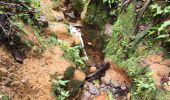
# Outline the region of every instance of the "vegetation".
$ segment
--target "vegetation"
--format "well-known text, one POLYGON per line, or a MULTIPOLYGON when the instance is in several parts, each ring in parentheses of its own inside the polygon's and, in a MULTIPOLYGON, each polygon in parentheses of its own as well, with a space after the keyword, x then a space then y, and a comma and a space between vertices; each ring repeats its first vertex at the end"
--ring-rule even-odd
POLYGON ((80 47, 79 46, 71 47, 70 47, 65 43, 61 41, 59 41, 59 45, 64 52, 64 55, 63 56, 68 59, 74 64, 75 64, 75 65, 78 69, 82 69, 82 71, 85 67, 84 63, 82 59, 82 57, 81 59, 79 52, 80 54, 80 47))
MULTIPOLYGON (((60 10, 64 13, 63 17, 67 12, 67 17, 73 16, 73 18, 65 18, 63 22, 65 25, 65 20, 73 21, 79 19, 81 12, 85 13, 82 20, 84 26, 87 32, 89 32, 93 39, 101 39, 102 43, 97 42, 99 46, 104 42, 104 46, 101 46, 105 55, 105 59, 111 59, 115 63, 121 68, 124 69, 131 80, 131 85, 130 90, 131 96, 131 100, 160 100, 169 98, 168 92, 161 90, 156 88, 155 83, 152 77, 152 73, 148 66, 141 67, 139 63, 141 58, 147 56, 151 52, 164 51, 168 50, 167 54, 169 54, 170 37, 170 8, 168 0, 161 1, 153 0, 134 0, 136 1, 128 0, 66 0, 65 4, 61 5, 59 0, 52 0, 53 2, 52 7, 53 5, 54 13, 60 10), (111 36, 107 40, 100 34, 105 31, 105 27, 106 23, 112 24, 112 32, 111 36), (67 9, 61 7, 67 5, 67 9), (74 15, 79 18, 74 19, 74 15)), ((11 51, 15 49, 24 53, 28 49, 32 48, 36 56, 41 56, 47 47, 51 47, 56 45, 60 47, 64 52, 63 57, 69 60, 72 65, 64 73, 64 75, 61 79, 57 76, 52 79, 52 90, 56 96, 56 100, 64 100, 70 96, 75 95, 84 82, 78 80, 72 79, 75 70, 79 69, 83 71, 85 70, 85 66, 83 58, 82 59, 80 55, 82 47, 80 46, 75 46, 69 47, 65 42, 60 40, 57 36, 52 34, 50 36, 42 34, 44 28, 48 26, 48 22, 45 20, 44 16, 41 16, 41 10, 47 7, 41 8, 40 4, 41 0, 0 0, 0 42, 4 43, 11 51), (30 40, 35 36, 37 41, 30 40), (32 36, 31 39, 26 39, 30 36, 32 36)), ((5 95, 0 95, 0 100, 8 100, 9 98, 5 95)), ((109 92, 109 98, 113 98, 110 91, 109 92)), ((51 17, 49 13, 49 17, 52 19, 56 19, 51 17)))
POLYGON ((66 80, 54 79, 52 81, 53 86, 52 84, 52 90, 56 95, 56 100, 65 100, 68 96, 69 98, 69 91, 67 91, 64 89, 66 86, 66 84, 70 81, 66 80))
MULTIPOLYGON (((113 32, 112 36, 107 45, 105 51, 107 59, 108 58, 110 58, 126 71, 129 77, 132 78, 132 86, 131 91, 132 95, 132 99, 137 100, 135 99, 142 100, 149 100, 153 99, 156 92, 157 91, 155 85, 154 80, 153 80, 151 75, 152 75, 151 71, 146 67, 147 68, 142 68, 138 63, 141 57, 145 56, 150 52, 148 51, 153 51, 155 52, 162 49, 161 47, 162 43, 163 45, 168 44, 168 39, 170 39, 169 35, 169 31, 167 30, 169 25, 169 20, 165 17, 170 13, 169 6, 167 6, 167 1, 164 6, 158 5, 159 3, 155 2, 151 2, 147 7, 146 13, 144 13, 143 17, 139 18, 135 21, 135 16, 134 7, 132 3, 123 11, 119 14, 117 20, 113 26, 113 32), (147 27, 143 30, 138 29, 134 29, 136 25, 137 23, 137 26, 145 24, 148 24, 149 27, 147 27), (142 44, 146 46, 145 50, 141 51, 139 51, 140 46, 138 45, 142 44), (160 21, 160 17, 164 19, 165 20, 160 21), (153 20, 157 20, 158 21, 153 21, 153 20)), ((140 17, 141 12, 137 13, 140 17)))

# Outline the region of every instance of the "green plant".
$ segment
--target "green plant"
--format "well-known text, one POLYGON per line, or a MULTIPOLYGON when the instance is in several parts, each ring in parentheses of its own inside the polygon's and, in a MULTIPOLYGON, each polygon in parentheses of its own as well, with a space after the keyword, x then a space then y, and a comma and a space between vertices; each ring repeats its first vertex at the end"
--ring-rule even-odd
MULTIPOLYGON (((131 92, 133 99, 131 100, 136 100, 138 97, 138 100, 149 100, 154 97, 153 96, 156 91, 156 89, 154 81, 152 77, 152 73, 149 68, 145 67, 138 66, 140 65, 137 63, 141 57, 139 57, 132 55, 134 56, 130 58, 125 61, 120 58, 117 58, 118 66, 120 66, 120 68, 124 69, 128 75, 132 80, 132 83, 131 92)), ((112 60, 115 61, 115 57, 113 57, 112 60)))
POLYGON ((119 1, 120 0, 103 0, 103 3, 108 3, 111 8, 111 6, 112 4, 119 1))
POLYGON ((84 69, 85 67, 85 65, 81 57, 80 56, 80 52, 79 48, 82 48, 78 46, 77 48, 77 46, 73 47, 70 47, 65 43, 59 40, 58 42, 60 47, 64 52, 63 56, 68 59, 80 69, 84 69))
POLYGON ((68 96, 69 98, 69 91, 66 91, 65 88, 67 84, 69 81, 67 80, 53 79, 52 82, 52 90, 56 95, 56 100, 65 100, 68 96))
POLYGON ((50 36, 44 39, 46 40, 43 42, 48 46, 46 47, 50 47, 58 44, 57 38, 54 36, 50 36))
POLYGON ((6 95, 0 94, 0 100, 9 100, 9 97, 6 95))
POLYGON ((64 56, 65 57, 71 61, 80 69, 84 69, 84 65, 85 67, 84 63, 81 58, 79 54, 80 51, 77 49, 73 47, 69 47, 66 51, 65 49, 64 56))

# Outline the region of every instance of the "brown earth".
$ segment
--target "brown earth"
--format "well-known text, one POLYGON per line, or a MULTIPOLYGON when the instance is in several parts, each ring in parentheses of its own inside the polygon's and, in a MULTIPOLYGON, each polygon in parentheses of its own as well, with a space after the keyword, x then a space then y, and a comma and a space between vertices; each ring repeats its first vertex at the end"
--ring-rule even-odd
MULTIPOLYGON (((2 46, 1 48, 0 46, 0 93, 9 95, 10 99, 15 100, 55 100, 55 98, 51 91, 51 79, 50 77, 56 73, 58 73, 63 74, 64 70, 71 65, 70 64, 70 63, 62 57, 63 53, 57 46, 49 48, 43 53, 41 57, 37 58, 36 59, 32 49, 27 55, 27 58, 25 59, 23 64, 19 64, 15 62, 11 54, 2 46)), ((58 16, 64 17, 63 13, 61 11, 57 11, 53 10, 54 5, 52 1, 50 0, 41 0, 41 4, 42 8, 41 10, 43 15, 46 16, 46 17, 49 22, 49 28, 47 28, 47 30, 50 34, 53 32, 57 35, 59 39, 61 39, 65 41, 70 45, 74 42, 76 41, 75 37, 69 37, 67 34, 68 30, 63 23, 55 22, 55 17, 58 16)), ((24 26, 24 30, 26 34, 26 35, 23 36, 23 40, 26 39, 33 42, 35 45, 39 45, 37 38, 34 33, 29 26, 24 26)))
MULTIPOLYGON (((149 55, 141 60, 141 62, 140 62, 142 66, 146 67, 147 66, 150 68, 153 73, 152 75, 155 81, 156 85, 158 88, 162 88, 161 84, 161 78, 164 76, 168 76, 168 75, 170 72, 170 66, 169 68, 170 64, 170 59, 165 59, 163 53, 159 53, 161 52, 149 55)), ((170 91, 170 86, 166 86, 164 87, 163 87, 165 90, 170 91)))
MULTIPOLYGON (((2 71, 3 69, 3 73, 7 73, 3 76, 9 79, 11 83, 9 83, 9 87, 4 84, 0 84, 0 93, 2 93, 9 94, 11 99, 14 100, 54 100, 54 97, 51 92, 51 85, 50 76, 55 74, 57 72, 61 74, 63 74, 64 70, 70 65, 67 61, 62 58, 62 51, 57 47, 52 47, 54 48, 50 48, 43 53, 43 57, 39 59, 33 58, 27 58, 24 60, 24 64, 20 65, 20 64, 15 63, 13 59, 11 59, 11 55, 1 48, 0 51, 1 59, 0 57, 1 62, 2 60, 6 60, 2 62, 4 63, 0 63, 0 67, 2 71), (12 78, 15 77, 14 79, 12 78), (12 69, 12 73, 11 71, 12 69)), ((0 78, 2 78, 3 77, 0 73, 0 78)))
POLYGON ((111 67, 107 70, 106 70, 105 74, 106 73, 104 77, 101 78, 102 81, 106 84, 108 84, 108 82, 111 82, 116 85, 116 84, 120 84, 121 86, 121 83, 125 82, 126 84, 130 85, 130 81, 128 77, 123 70, 119 69, 115 64, 111 63, 111 67))

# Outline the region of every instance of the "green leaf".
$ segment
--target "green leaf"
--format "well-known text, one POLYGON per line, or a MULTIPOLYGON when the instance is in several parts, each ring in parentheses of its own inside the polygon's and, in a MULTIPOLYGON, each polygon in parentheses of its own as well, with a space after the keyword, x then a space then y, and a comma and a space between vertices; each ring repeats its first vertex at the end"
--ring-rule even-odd
POLYGON ((163 30, 168 26, 170 25, 170 20, 166 21, 162 24, 161 25, 158 29, 159 32, 163 30))
POLYGON ((156 38, 158 39, 165 38, 169 36, 168 34, 163 34, 161 35, 160 35, 156 38))
POLYGON ((107 100, 113 100, 113 96, 111 92, 110 91, 109 89, 108 94, 109 99, 107 100))
POLYGON ((99 87, 99 80, 95 79, 97 80, 93 80, 94 87, 95 86, 99 87))
POLYGON ((9 97, 6 95, 4 95, 0 94, 0 100, 9 100, 9 97))

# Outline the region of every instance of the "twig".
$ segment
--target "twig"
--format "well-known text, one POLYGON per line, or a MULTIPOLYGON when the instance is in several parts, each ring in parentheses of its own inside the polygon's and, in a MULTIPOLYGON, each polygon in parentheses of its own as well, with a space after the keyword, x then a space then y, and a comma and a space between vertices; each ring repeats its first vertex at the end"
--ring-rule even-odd
POLYGON ((5 34, 8 35, 9 35, 8 31, 4 28, 2 24, 0 22, 0 26, 5 34))
POLYGON ((147 0, 144 6, 139 13, 139 16, 137 17, 137 21, 134 28, 134 33, 136 33, 137 29, 137 28, 142 17, 145 11, 149 4, 150 4, 151 0, 147 0))
POLYGON ((4 2, 0 2, 0 5, 13 6, 21 6, 19 4, 9 3, 4 2))

